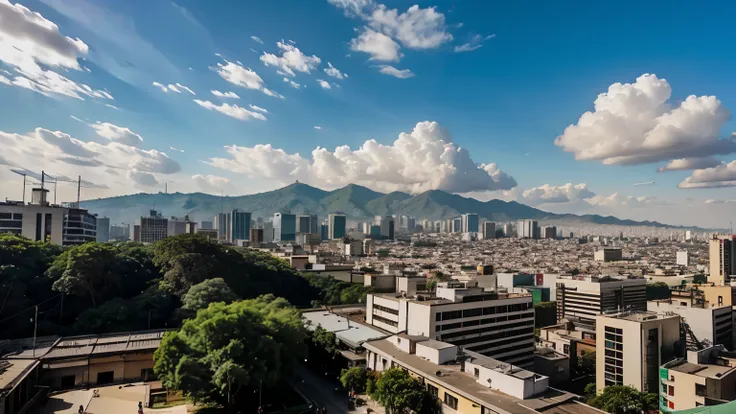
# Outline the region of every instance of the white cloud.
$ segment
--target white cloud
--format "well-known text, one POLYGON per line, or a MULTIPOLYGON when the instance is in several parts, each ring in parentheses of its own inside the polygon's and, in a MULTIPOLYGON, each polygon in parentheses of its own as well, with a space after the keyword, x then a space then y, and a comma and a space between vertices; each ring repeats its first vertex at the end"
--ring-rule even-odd
POLYGON ((86 123, 86 122, 77 117, 73 115, 70 115, 70 119, 71 118, 81 123, 87 124, 86 123))
POLYGON ((649 182, 644 182, 634 183, 633 186, 646 186, 653 185, 656 183, 653 181, 647 181, 649 182))
POLYGON ((436 48, 447 42, 453 40, 453 36, 447 31, 444 14, 436 11, 436 7, 421 8, 417 5, 411 6, 406 12, 400 13, 395 9, 389 9, 384 5, 380 4, 373 11, 368 20, 370 26, 399 40, 404 46, 414 49, 429 49, 436 48))
POLYGON ((391 76, 402 79, 406 79, 415 76, 415 75, 411 70, 407 69, 400 70, 392 66, 387 65, 379 66, 379 72, 391 76))
POLYGON ((176 93, 180 93, 183 92, 179 90, 176 85, 172 84, 168 84, 167 86, 168 90, 172 90, 171 91, 176 93))
POLYGON ((365 10, 370 8, 375 7, 375 0, 328 0, 329 3, 335 6, 344 10, 346 16, 350 17, 357 16, 362 16, 365 12, 365 10))
POLYGON ((323 129, 322 128, 321 126, 316 126, 315 124, 314 129, 319 130, 323 129))
POLYGON ((186 152, 185 151, 181 149, 176 148, 172 146, 169 147, 170 150, 182 153, 186 152))
POLYGON ((321 79, 316 79, 317 83, 324 89, 332 89, 332 88, 329 82, 326 81, 321 79))
POLYGON ((241 98, 235 93, 231 91, 223 92, 218 91, 220 90, 211 90, 211 93, 215 96, 220 98, 239 99, 241 98))
POLYGON ((715 96, 689 96, 681 103, 670 102, 671 88, 667 81, 645 73, 632 84, 616 83, 610 86, 607 93, 599 95, 595 102, 595 111, 583 114, 576 125, 571 125, 555 140, 555 144, 566 151, 574 153, 577 160, 597 160, 607 164, 640 164, 691 157, 699 157, 736 152, 736 139, 718 139, 721 128, 729 118, 730 114, 715 96))
POLYGON ((705 204, 725 204, 736 203, 736 200, 721 200, 709 199, 704 201, 705 204))
POLYGON ((471 38, 469 42, 454 47, 454 51, 458 53, 464 52, 468 52, 473 51, 482 47, 484 41, 494 38, 495 34, 484 36, 477 34, 471 38))
POLYGON ((250 38, 256 42, 260 44, 264 44, 264 42, 257 36, 251 36, 250 38))
POLYGON ((154 81, 153 83, 152 81, 152 86, 159 88, 162 92, 166 93, 169 90, 166 85, 164 85, 156 81, 154 81))
POLYGON ((211 193, 215 193, 219 191, 226 185, 230 183, 230 180, 224 177, 217 176, 213 175, 205 175, 197 174, 192 176, 192 178, 198 187, 203 191, 211 193))
POLYGON ((281 52, 281 56, 264 52, 260 59, 266 66, 270 66, 277 67, 281 72, 291 76, 295 76, 295 71, 306 73, 310 73, 320 65, 321 59, 315 55, 309 56, 302 53, 298 48, 291 44, 280 41, 277 45, 281 52))
POLYGON ((248 110, 237 105, 232 105, 225 103, 218 105, 211 102, 194 99, 194 102, 206 109, 210 110, 214 110, 234 118, 241 120, 248 120, 252 118, 265 121, 266 117, 261 113, 248 110))
POLYGON ((190 93, 192 95, 196 95, 196 94, 193 90, 188 87, 177 82, 176 85, 179 88, 190 93))
POLYGON ((313 151, 310 159, 265 145, 246 147, 234 145, 225 147, 230 157, 224 158, 210 158, 210 164, 216 167, 249 176, 255 179, 273 180, 282 183, 292 182, 296 179, 324 188, 336 188, 351 183, 365 185, 380 191, 406 191, 417 193, 433 189, 438 189, 454 192, 486 191, 509 189, 516 186, 516 181, 492 163, 478 165, 471 158, 469 152, 453 143, 449 132, 435 122, 419 122, 411 133, 402 133, 392 145, 383 145, 373 140, 366 141, 360 148, 353 150, 346 146, 337 147, 334 152, 318 147, 313 151))
POLYGON ((241 65, 225 60, 225 64, 218 63, 216 67, 212 67, 211 69, 218 73, 222 78, 231 83, 248 89, 259 90, 269 96, 277 97, 281 99, 285 99, 283 96, 266 88, 263 79, 254 71, 241 65))
POLYGON ((138 134, 125 127, 120 127, 106 122, 102 123, 98 122, 98 123, 88 125, 93 128, 98 135, 112 141, 118 142, 122 144, 137 147, 141 147, 143 143, 143 138, 138 134))
POLYGON ((154 175, 150 173, 138 170, 134 168, 135 169, 128 170, 127 174, 127 178, 134 182, 134 183, 144 187, 153 187, 158 185, 159 183, 154 175))
POLYGON ((652 197, 642 196, 634 197, 636 196, 627 196, 617 193, 615 193, 608 196, 597 195, 586 200, 590 204, 594 206, 605 207, 644 207, 652 204, 656 202, 656 198, 652 197))
POLYGON ((296 89, 300 89, 301 85, 285 77, 284 76, 283 81, 287 83, 291 86, 296 89))
POLYGON ((689 158, 684 158, 671 160, 668 164, 658 169, 658 172, 687 170, 702 169, 718 166, 721 163, 713 157, 707 156, 709 157, 689 158))
POLYGON ((119 110, 120 108, 114 105, 106 103, 105 106, 112 109, 119 110))
POLYGON ((269 113, 267 112, 269 111, 264 108, 251 104, 248 106, 255 111, 261 112, 264 113, 269 113))
POLYGON ((371 60, 398 62, 403 55, 400 52, 400 46, 390 37, 369 28, 365 28, 358 37, 350 41, 350 46, 351 50, 369 54, 371 60))
POLYGON ((678 187, 683 189, 702 188, 709 188, 732 187, 736 186, 736 160, 729 163, 722 163, 714 167, 702 169, 698 169, 692 172, 692 174, 680 183, 678 187))
POLYGON ((570 183, 560 186, 555 186, 547 184, 526 190, 520 196, 519 201, 532 206, 549 203, 564 203, 581 201, 595 196, 595 193, 588 189, 587 185, 583 183, 575 185, 570 183))
POLYGON ((342 80, 348 77, 348 75, 342 72, 336 68, 329 62, 328 63, 328 68, 325 68, 324 71, 327 75, 342 80))

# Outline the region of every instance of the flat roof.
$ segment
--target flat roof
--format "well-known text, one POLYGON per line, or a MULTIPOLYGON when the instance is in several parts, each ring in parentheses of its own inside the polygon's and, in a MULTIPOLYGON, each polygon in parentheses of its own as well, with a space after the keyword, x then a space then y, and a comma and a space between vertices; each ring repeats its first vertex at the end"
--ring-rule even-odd
POLYGON ((325 310, 303 312, 304 318, 310 322, 306 329, 313 330, 319 326, 330 332, 334 332, 337 338, 351 346, 356 347, 360 346, 364 341, 375 339, 384 338, 390 335, 390 334, 369 326, 357 322, 348 318, 330 312, 325 310))
POLYGON ((35 359, 4 359, 0 361, 0 396, 3 396, 10 392, 14 388, 39 364, 39 361, 35 359))
POLYGON ((417 343, 433 349, 440 350, 454 347, 456 346, 445 342, 438 341, 433 339, 428 339, 417 343))

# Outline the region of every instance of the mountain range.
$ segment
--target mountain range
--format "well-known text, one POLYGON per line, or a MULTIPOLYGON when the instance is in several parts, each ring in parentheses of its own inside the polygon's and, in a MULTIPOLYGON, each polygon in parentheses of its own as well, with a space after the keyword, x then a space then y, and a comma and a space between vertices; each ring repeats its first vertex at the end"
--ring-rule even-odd
POLYGON ((514 201, 491 200, 484 202, 438 190, 433 190, 415 195, 399 192, 385 194, 357 185, 351 184, 339 189, 327 191, 297 182, 282 188, 264 193, 240 196, 220 196, 201 193, 142 193, 83 201, 80 206, 99 216, 110 217, 112 223, 134 223, 142 216, 147 216, 153 208, 167 217, 188 215, 194 221, 210 220, 218 213, 234 209, 251 212, 254 217, 270 217, 276 212, 288 212, 296 214, 315 214, 326 219, 327 213, 342 212, 352 219, 360 219, 389 214, 413 216, 419 221, 425 218, 435 220, 456 217, 464 213, 476 213, 482 218, 498 222, 504 222, 524 218, 555 222, 561 224, 604 224, 625 226, 682 227, 666 225, 658 222, 621 219, 611 216, 562 214, 549 213, 514 201))

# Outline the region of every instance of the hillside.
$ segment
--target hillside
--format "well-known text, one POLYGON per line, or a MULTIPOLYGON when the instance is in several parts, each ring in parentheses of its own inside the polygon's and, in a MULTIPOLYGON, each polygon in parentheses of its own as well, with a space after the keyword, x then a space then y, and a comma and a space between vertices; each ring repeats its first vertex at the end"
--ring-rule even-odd
POLYGON ((278 211, 299 214, 316 214, 322 218, 333 212, 341 212, 353 219, 369 218, 379 215, 391 214, 413 216, 420 220, 426 218, 434 220, 456 217, 464 213, 473 212, 486 219, 501 222, 525 218, 544 220, 554 220, 561 223, 594 224, 605 224, 631 226, 677 227, 656 222, 627 220, 610 216, 590 215, 556 214, 547 212, 512 201, 508 202, 496 199, 484 202, 438 190, 432 190, 414 196, 399 192, 385 194, 354 184, 331 191, 326 191, 298 182, 282 188, 264 193, 232 197, 195 193, 151 194, 143 193, 100 199, 83 201, 81 205, 93 213, 111 218, 112 223, 134 223, 143 215, 147 215, 149 210, 156 209, 165 216, 183 216, 187 214, 195 221, 209 220, 217 213, 236 208, 251 212, 254 217, 269 217, 278 211))

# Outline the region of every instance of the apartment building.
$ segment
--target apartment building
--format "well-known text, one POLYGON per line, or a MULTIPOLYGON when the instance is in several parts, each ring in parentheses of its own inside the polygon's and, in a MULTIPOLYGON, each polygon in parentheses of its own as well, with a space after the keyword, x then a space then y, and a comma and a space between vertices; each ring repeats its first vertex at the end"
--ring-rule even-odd
POLYGON ((618 385, 625 385, 633 387, 640 391, 656 393, 659 389, 659 366, 675 358, 681 338, 680 331, 680 317, 676 315, 657 314, 652 312, 623 312, 607 315, 600 315, 596 317, 597 340, 596 345, 596 390, 602 390, 605 386, 618 385))
POLYGON ((418 293, 409 287, 406 293, 396 294, 368 294, 366 302, 366 320, 370 324, 395 334, 403 332, 412 335, 419 335, 453 344, 475 352, 521 366, 532 366, 534 359, 534 314, 531 295, 501 294, 482 290, 474 280, 464 282, 440 282, 434 295, 418 293))
POLYGON ((636 310, 643 311, 647 310, 646 297, 646 280, 642 278, 631 278, 608 276, 569 276, 561 275, 557 277, 556 290, 557 316, 558 321, 564 319, 576 320, 582 323, 594 324, 595 317, 606 311, 625 310, 636 310))
MULTIPOLYGON (((736 399, 736 353, 727 351, 721 344, 696 351, 687 351, 687 358, 681 358, 665 363, 660 370, 660 410, 665 413, 669 412, 723 404, 736 399)), ((733 412, 725 408, 724 413, 733 412)))
POLYGON ((622 249, 610 248, 602 248, 595 251, 594 256, 594 260, 598 262, 606 262, 619 261, 623 259, 622 249))
POLYGON ((709 271, 708 282, 718 285, 723 285, 728 284, 732 275, 736 274, 736 235, 724 235, 714 235, 709 242, 709 271))
POLYGON ((367 367, 378 372, 396 367, 406 370, 411 376, 420 380, 429 392, 437 398, 442 405, 442 411, 446 413, 481 414, 501 413, 528 414, 544 412, 591 414, 600 412, 575 401, 574 395, 549 389, 549 378, 521 368, 459 347, 445 342, 403 334, 398 334, 385 339, 367 341, 362 344, 366 350, 367 367))
POLYGON ((134 241, 139 241, 145 243, 154 243, 167 237, 168 235, 168 219, 164 217, 158 212, 155 210, 150 210, 149 217, 140 217, 140 222, 139 239, 134 241))

